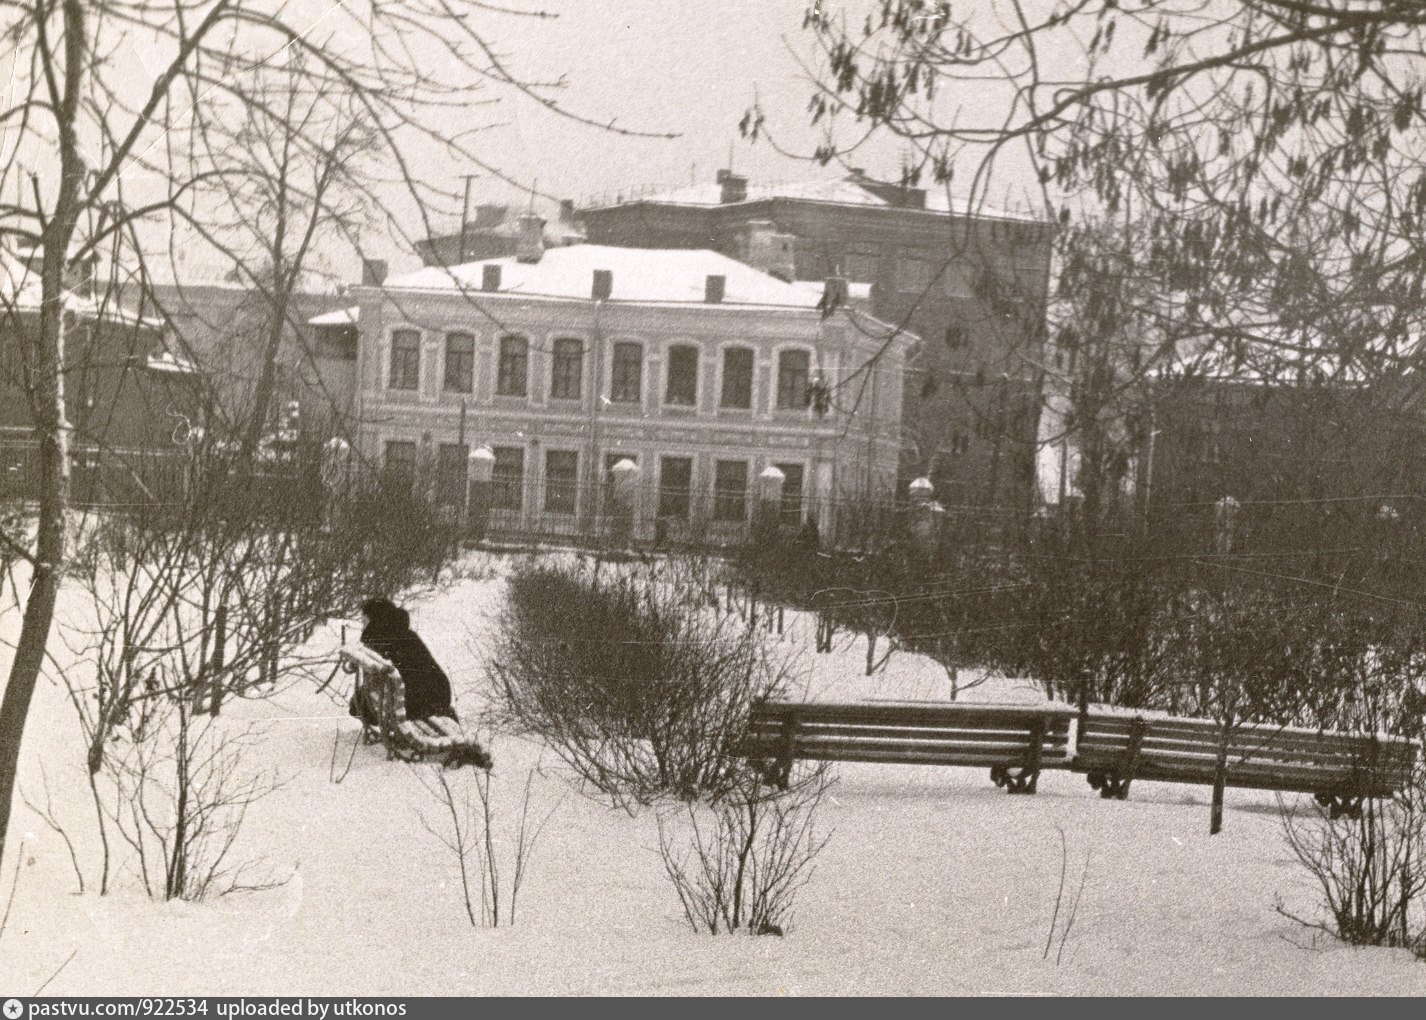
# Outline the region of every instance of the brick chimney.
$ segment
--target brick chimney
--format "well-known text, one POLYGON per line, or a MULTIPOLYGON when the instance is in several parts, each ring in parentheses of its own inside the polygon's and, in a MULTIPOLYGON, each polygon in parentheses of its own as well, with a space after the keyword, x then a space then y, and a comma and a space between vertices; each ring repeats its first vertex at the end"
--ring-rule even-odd
POLYGON ((720 204, 729 204, 742 202, 747 199, 747 189, 748 181, 746 177, 736 175, 730 170, 724 169, 717 172, 715 180, 720 187, 720 204))
POLYGON ((712 304, 721 303, 724 299, 726 287, 726 277, 721 274, 708 274, 705 279, 705 302, 712 304))
POLYGON ((487 263, 482 266, 481 290, 487 292, 495 292, 500 290, 502 276, 502 267, 498 264, 487 263))
POLYGON ((518 235, 516 253, 518 261, 528 263, 538 263, 544 254, 544 220, 532 212, 527 212, 518 219, 518 235))
POLYGON ((362 286, 382 286, 388 274, 388 263, 384 260, 362 258, 362 286))
POLYGON ((608 300, 612 297, 613 272, 606 269, 595 269, 593 273, 591 296, 593 300, 608 300))

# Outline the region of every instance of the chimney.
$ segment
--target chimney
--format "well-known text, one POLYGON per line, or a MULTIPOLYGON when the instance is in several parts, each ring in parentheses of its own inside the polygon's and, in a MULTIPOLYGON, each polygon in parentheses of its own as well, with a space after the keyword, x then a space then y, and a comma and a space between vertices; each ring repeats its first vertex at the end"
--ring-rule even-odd
POLYGON ((724 300, 726 285, 726 277, 721 274, 708 274, 705 280, 705 302, 712 304, 720 303, 724 300))
POLYGON ((502 268, 500 264, 484 263, 482 269, 481 290, 487 292, 495 292, 500 290, 502 275, 502 268))
POLYGON ((613 272, 605 269, 595 269, 593 273, 591 296, 593 300, 609 300, 612 294, 613 272))
POLYGON ((531 263, 538 263, 544 254, 543 218, 529 211, 518 219, 518 235, 516 257, 520 262, 531 263))
POLYGON ((575 204, 573 199, 566 198, 560 201, 560 207, 559 218, 562 223, 572 223, 575 218, 575 204))
POLYGON ((384 260, 362 258, 362 286, 382 286, 388 274, 388 263, 384 260))
POLYGON ((819 306, 825 316, 829 316, 839 308, 846 306, 848 302, 848 282, 845 278, 832 276, 826 279, 823 298, 819 306))
POLYGON ((716 182, 720 187, 720 204, 727 204, 743 202, 747 199, 747 187, 748 181, 746 177, 733 174, 731 170, 724 169, 717 172, 716 177, 716 182))

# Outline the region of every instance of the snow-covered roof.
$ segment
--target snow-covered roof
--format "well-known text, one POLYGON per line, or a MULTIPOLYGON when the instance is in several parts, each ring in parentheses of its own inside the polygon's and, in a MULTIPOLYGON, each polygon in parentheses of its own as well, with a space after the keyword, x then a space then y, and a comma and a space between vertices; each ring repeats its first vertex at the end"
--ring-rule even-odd
POLYGON ((307 320, 309 325, 320 326, 349 326, 357 324, 359 316, 359 306, 353 306, 317 315, 307 320))
MULTIPOLYGON (((42 289, 40 275, 27 267, 24 261, 0 249, 0 312, 38 313, 42 304, 42 289)), ((102 321, 158 330, 164 328, 163 320, 138 315, 122 307, 115 300, 81 295, 67 289, 61 295, 62 308, 82 320, 102 321)))
POLYGON ((595 270, 612 272, 612 301, 663 303, 704 303, 707 276, 716 275, 725 277, 723 304, 815 309, 821 299, 822 285, 792 284, 711 250, 629 248, 583 244, 546 249, 538 263, 526 263, 510 257, 473 262, 449 268, 433 266, 386 280, 383 289, 452 290, 481 290, 485 265, 501 267, 500 293, 589 300, 595 270))

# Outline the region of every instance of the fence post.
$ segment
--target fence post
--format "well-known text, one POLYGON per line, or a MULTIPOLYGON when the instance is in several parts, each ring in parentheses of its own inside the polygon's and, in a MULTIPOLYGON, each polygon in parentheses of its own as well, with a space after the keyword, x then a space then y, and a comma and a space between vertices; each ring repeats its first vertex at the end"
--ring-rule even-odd
POLYGON ((628 458, 622 458, 610 470, 610 488, 611 536, 617 544, 627 546, 632 545, 635 521, 635 505, 642 472, 637 463, 628 458))
POLYGON ((754 513, 751 539, 758 545, 775 541, 780 521, 782 496, 786 475, 774 465, 769 464, 758 476, 758 495, 754 513))
POLYGON ((935 490, 932 482, 924 476, 912 481, 907 490, 912 503, 910 527, 911 534, 918 550, 923 556, 930 557, 937 551, 945 512, 944 507, 933 499, 935 490))

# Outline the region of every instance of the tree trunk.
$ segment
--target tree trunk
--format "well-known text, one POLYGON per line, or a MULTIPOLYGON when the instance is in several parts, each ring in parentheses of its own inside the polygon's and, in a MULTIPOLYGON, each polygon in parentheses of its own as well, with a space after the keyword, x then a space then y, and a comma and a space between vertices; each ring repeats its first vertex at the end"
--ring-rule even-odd
POLYGON ((84 168, 74 127, 84 94, 87 61, 86 0, 65 0, 63 11, 64 33, 64 89, 60 108, 54 112, 58 127, 61 181, 53 213, 42 236, 41 307, 38 330, 31 341, 29 363, 35 436, 38 442, 39 510, 32 581, 0 712, 0 860, 5 849, 23 735, 33 694, 42 668, 62 576, 65 551, 65 522, 70 490, 68 432, 63 379, 65 328, 62 300, 68 247, 79 217, 84 168))
POLYGON ((1212 799, 1210 819, 1210 835, 1217 835, 1222 830, 1225 788, 1227 773, 1227 759, 1232 723, 1231 719, 1225 718, 1222 723, 1222 728, 1219 741, 1212 793, 1212 799))

